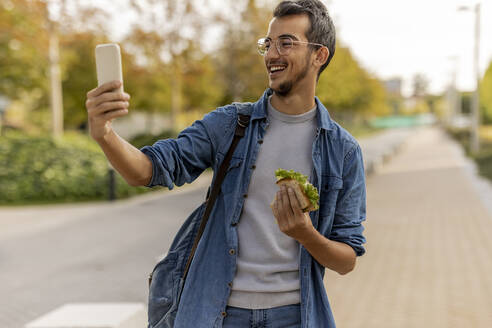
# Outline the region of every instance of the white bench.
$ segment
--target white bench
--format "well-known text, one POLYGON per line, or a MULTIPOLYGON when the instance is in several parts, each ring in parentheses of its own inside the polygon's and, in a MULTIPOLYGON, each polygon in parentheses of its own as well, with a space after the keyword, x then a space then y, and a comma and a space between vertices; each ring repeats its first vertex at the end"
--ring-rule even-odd
POLYGON ((27 324, 24 328, 142 328, 147 326, 147 318, 146 307, 140 303, 69 303, 58 308, 27 324))

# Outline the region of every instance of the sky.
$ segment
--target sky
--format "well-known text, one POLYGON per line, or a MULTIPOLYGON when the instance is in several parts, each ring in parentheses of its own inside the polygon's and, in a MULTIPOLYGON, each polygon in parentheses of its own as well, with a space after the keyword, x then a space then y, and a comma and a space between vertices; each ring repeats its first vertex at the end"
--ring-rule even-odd
MULTIPOLYGON (((429 90, 434 93, 441 93, 453 80, 453 75, 456 74, 456 85, 461 90, 473 90, 476 84, 473 71, 474 51, 475 16, 474 11, 457 11, 458 7, 465 6, 473 7, 478 1, 460 0, 332 0, 328 7, 337 27, 337 35, 344 45, 348 46, 366 69, 382 78, 402 77, 404 81, 404 94, 410 94, 412 77, 418 73, 424 74, 430 81, 429 90)), ((492 58, 492 0, 481 0, 480 72, 482 77, 492 58)))
MULTIPOLYGON (((338 39, 345 46, 349 47, 356 58, 364 68, 380 79, 400 77, 403 81, 403 94, 409 96, 412 91, 412 77, 417 74, 422 74, 429 80, 429 92, 436 94, 442 93, 455 79, 457 88, 463 91, 474 90, 476 83, 474 71, 475 17, 474 10, 458 11, 459 6, 474 7, 477 1, 471 0, 322 0, 327 6, 336 26, 338 39)), ((481 77, 492 60, 492 0, 481 0, 480 71, 481 77)), ((124 33, 129 21, 136 18, 130 12, 112 17, 112 29, 117 36, 124 33)), ((121 6, 117 9, 121 13, 125 12, 121 6)), ((215 0, 218 6, 224 0, 215 0)))

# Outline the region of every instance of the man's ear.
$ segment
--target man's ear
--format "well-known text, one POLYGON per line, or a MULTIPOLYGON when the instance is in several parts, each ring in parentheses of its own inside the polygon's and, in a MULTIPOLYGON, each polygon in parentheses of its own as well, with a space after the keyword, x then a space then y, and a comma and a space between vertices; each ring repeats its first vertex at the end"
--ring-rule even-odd
POLYGON ((321 48, 317 50, 315 54, 314 63, 320 67, 325 64, 328 59, 330 53, 328 48, 326 47, 321 47, 321 48))

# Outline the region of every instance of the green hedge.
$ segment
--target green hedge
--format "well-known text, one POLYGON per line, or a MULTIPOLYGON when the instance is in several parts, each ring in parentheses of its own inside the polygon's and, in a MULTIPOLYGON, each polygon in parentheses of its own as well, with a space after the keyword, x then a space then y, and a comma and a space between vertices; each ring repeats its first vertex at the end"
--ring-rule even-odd
MULTIPOLYGON (((54 139, 50 137, 33 137, 15 133, 9 133, 8 135, 0 138, 0 204, 52 203, 57 202, 70 202, 108 199, 109 192, 108 175, 108 162, 97 144, 85 135, 77 133, 70 133, 59 139, 54 139)), ((150 189, 143 187, 131 187, 116 173, 116 195, 118 199, 145 192, 150 189)))
POLYGON ((157 141, 163 139, 174 138, 178 137, 176 136, 179 134, 172 130, 166 130, 161 133, 157 135, 149 134, 139 134, 129 141, 131 144, 140 149, 144 146, 153 144, 157 141))

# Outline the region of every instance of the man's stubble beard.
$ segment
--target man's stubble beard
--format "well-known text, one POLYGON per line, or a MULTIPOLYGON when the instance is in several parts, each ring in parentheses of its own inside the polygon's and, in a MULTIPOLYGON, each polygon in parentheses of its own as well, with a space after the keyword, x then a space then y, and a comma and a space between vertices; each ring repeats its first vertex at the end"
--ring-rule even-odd
POLYGON ((308 58, 310 54, 310 52, 309 51, 305 59, 305 64, 301 72, 295 76, 292 80, 286 81, 280 84, 278 88, 273 90, 276 94, 282 97, 286 97, 290 92, 295 84, 304 78, 305 78, 308 72, 309 68, 308 63, 309 63, 308 58))

